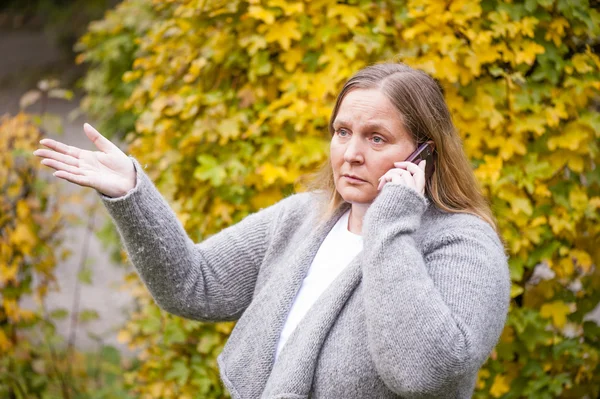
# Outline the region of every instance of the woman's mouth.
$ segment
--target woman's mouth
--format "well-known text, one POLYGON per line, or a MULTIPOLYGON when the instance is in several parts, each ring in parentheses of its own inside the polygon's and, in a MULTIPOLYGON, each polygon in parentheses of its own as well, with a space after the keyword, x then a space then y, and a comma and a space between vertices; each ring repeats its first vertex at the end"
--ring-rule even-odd
POLYGON ((343 177, 350 183, 358 184, 359 183, 366 183, 366 180, 364 180, 360 178, 357 176, 348 174, 344 174, 343 177))

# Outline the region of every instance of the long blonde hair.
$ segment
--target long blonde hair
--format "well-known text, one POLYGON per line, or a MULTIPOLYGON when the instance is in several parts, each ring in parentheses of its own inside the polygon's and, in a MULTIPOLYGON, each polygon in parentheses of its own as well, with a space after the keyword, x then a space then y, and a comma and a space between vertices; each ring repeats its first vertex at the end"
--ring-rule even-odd
MULTIPOLYGON (((334 134, 333 124, 344 96, 352 89, 378 89, 385 94, 402 115, 406 130, 411 134, 415 142, 421 144, 431 139, 435 144, 435 169, 433 175, 426 183, 425 194, 439 209, 454 213, 469 213, 481 218, 497 229, 496 222, 489 205, 482 193, 471 166, 464 152, 461 140, 457 132, 441 90, 435 80, 425 73, 400 63, 384 63, 370 66, 361 70, 348 80, 339 94, 329 122, 329 133, 334 134)), ((344 201, 335 188, 330 159, 324 165, 313 177, 309 188, 324 191, 329 197, 328 213, 334 212, 344 201)))

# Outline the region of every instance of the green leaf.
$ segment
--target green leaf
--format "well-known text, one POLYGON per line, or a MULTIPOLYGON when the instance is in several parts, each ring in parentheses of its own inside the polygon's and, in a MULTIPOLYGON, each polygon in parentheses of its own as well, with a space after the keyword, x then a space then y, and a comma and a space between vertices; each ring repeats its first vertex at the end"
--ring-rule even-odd
POLYGON ((83 323, 96 320, 99 319, 99 315, 97 311, 92 309, 85 309, 79 312, 79 321, 83 323))
POLYGON ((53 310, 50 314, 50 317, 54 319, 60 320, 64 319, 69 315, 69 311, 67 309, 63 308, 53 310))
POLYGON ((140 320, 139 324, 144 334, 152 334, 156 333, 160 331, 162 327, 162 321, 160 315, 152 314, 148 314, 144 319, 140 320))
POLYGON ((216 158, 212 156, 208 155, 199 155, 197 158, 199 165, 194 171, 194 178, 203 181, 208 181, 214 186, 220 186, 223 182, 227 176, 225 169, 221 166, 216 158))
POLYGON ((92 277, 93 273, 91 268, 87 267, 83 267, 78 274, 78 278, 80 282, 87 285, 91 285, 92 283, 92 277))
POLYGON ((600 326, 596 321, 586 320, 588 321, 584 321, 583 326, 584 334, 585 338, 591 342, 596 344, 600 343, 600 326))
POLYGON ((114 347, 110 345, 106 345, 102 347, 100 351, 100 355, 103 360, 104 361, 114 365, 120 365, 121 357, 120 351, 114 347))
POLYGON ((178 343, 182 343, 186 340, 186 336, 185 332, 177 322, 177 321, 172 320, 166 324, 164 332, 164 342, 166 345, 170 345, 178 343))
POLYGON ((173 362, 173 363, 169 371, 165 374, 165 379, 170 380, 176 380, 179 386, 183 386, 186 382, 190 374, 190 370, 186 363, 182 360, 177 360, 173 362))

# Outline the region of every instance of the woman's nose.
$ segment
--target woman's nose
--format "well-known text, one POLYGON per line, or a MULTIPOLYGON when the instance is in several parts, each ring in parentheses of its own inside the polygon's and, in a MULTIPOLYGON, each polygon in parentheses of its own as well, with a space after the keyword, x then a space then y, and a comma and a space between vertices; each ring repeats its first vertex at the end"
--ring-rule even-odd
POLYGON ((358 138, 355 136, 348 141, 344 154, 344 161, 350 163, 364 163, 364 156, 361 144, 358 138))

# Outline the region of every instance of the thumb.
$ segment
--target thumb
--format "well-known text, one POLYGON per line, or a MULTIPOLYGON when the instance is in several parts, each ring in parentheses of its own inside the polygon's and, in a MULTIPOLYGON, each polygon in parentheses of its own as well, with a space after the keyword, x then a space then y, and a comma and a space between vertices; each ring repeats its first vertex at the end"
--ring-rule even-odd
POLYGON ((424 158, 423 160, 419 162, 418 166, 424 171, 425 171, 426 165, 426 161, 424 158))
POLYGON ((83 127, 84 131, 86 135, 99 150, 105 153, 110 153, 116 151, 114 150, 119 150, 118 147, 101 134, 93 127, 89 124, 85 123, 83 127))

